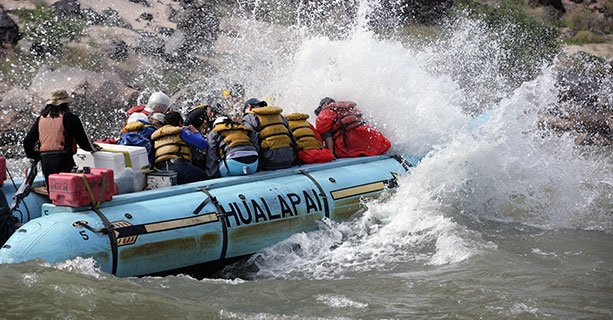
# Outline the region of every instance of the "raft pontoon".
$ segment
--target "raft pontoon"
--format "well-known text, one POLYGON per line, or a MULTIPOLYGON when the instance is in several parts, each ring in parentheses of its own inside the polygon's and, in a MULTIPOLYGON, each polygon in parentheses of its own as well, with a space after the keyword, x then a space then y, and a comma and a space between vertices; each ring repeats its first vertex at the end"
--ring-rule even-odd
MULTIPOLYGON (((188 268, 198 268, 207 263, 223 263, 252 254, 298 233, 316 230, 322 217, 342 222, 363 209, 363 199, 378 197, 397 185, 397 177, 406 172, 409 166, 416 163, 415 159, 410 163, 397 157, 377 156, 348 159, 340 159, 330 163, 298 166, 282 170, 261 172, 246 176, 221 178, 165 188, 118 195, 96 208, 54 206, 46 197, 34 193, 28 196, 13 215, 22 224, 0 250, 0 263, 16 263, 39 259, 54 263, 78 257, 93 258, 101 270, 121 277, 181 272, 188 268)), ((7 206, 16 190, 14 184, 8 183, 2 188, 6 201, 1 206, 7 206)))

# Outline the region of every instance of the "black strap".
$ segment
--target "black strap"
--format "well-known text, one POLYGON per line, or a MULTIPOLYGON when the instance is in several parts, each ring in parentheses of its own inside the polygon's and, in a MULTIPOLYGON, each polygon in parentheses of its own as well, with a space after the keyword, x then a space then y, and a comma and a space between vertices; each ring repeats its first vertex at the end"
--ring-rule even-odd
POLYGON ((17 228, 16 224, 17 220, 12 214, 12 212, 9 208, 8 203, 2 190, 0 188, 0 247, 4 245, 4 244, 16 230, 17 228))
POLYGON ((281 125, 285 126, 284 121, 283 123, 282 119, 278 119, 281 121, 276 122, 272 122, 272 121, 265 125, 260 125, 260 131, 264 129, 265 128, 276 125, 281 125))
POLYGON ((179 143, 177 142, 172 142, 163 144, 157 146, 156 149, 168 146, 176 146, 180 148, 183 147, 188 147, 188 145, 179 143))
POLYGON ((346 148, 349 148, 347 141, 347 131, 355 129, 361 125, 365 124, 362 118, 362 113, 350 113, 337 117, 336 122, 338 129, 332 132, 335 137, 339 134, 342 134, 343 143, 346 148), (341 120, 349 116, 353 116, 357 119, 346 123, 341 120))
POLYGON ((298 160, 297 156, 301 149, 298 144, 298 142, 296 138, 293 134, 293 132, 284 122, 283 124, 288 130, 288 137, 290 137, 291 143, 290 147, 291 146, 293 150, 295 155, 296 155, 296 159, 295 164, 296 164, 298 160))
POLYGON ((344 123, 343 126, 346 130, 350 130, 355 128, 359 126, 364 124, 364 121, 359 120, 355 120, 347 123, 344 123), (353 126, 354 125, 356 126, 353 126))
POLYGON ((306 134, 301 136, 296 140, 303 140, 301 139, 306 138, 311 137, 316 139, 316 136, 313 134, 306 134))
POLYGON ((230 169, 229 171, 229 169, 226 156, 224 155, 222 158, 226 169, 229 174, 230 169))
POLYGON ((324 205, 325 215, 326 218, 330 218, 330 212, 327 195, 326 195, 325 191, 319 182, 313 177, 305 170, 301 170, 298 172, 304 175, 312 181, 317 187, 320 194, 319 194, 321 198, 323 198, 324 205))
POLYGON ((185 148, 191 149, 190 148, 187 144, 183 144, 178 142, 169 142, 171 143, 167 143, 156 146, 154 145, 156 159, 160 157, 166 156, 169 155, 175 155, 181 158, 186 159, 186 157, 191 157, 191 154, 186 153, 181 150, 185 148), (157 154, 157 150, 169 146, 174 146, 178 148, 177 151, 173 152, 167 152, 159 154, 157 154))
POLYGON ((103 223, 104 228, 100 229, 87 228, 87 226, 82 224, 83 226, 93 232, 107 234, 109 238, 111 248, 112 258, 112 274, 116 275, 118 260, 118 253, 117 238, 114 229, 115 228, 112 224, 107 218, 98 208, 92 207, 92 209, 98 216, 103 223))
POLYGON ((340 130, 341 131, 336 134, 342 134, 343 143, 345 147, 346 148, 348 149, 349 147, 347 141, 347 130, 345 126, 341 126, 340 130))
POLYGON ((198 215, 205 206, 209 203, 210 199, 208 196, 204 201, 201 202, 198 206, 193 212, 194 215, 198 215))
POLYGON ((407 161, 406 160, 402 155, 392 155, 391 157, 401 164, 403 168, 407 171, 408 171, 410 167, 413 167, 413 165, 407 161))
POLYGON ((334 132, 334 135, 342 134, 343 142, 346 148, 349 148, 347 141, 347 132, 356 128, 360 126, 361 125, 366 124, 362 121, 360 121, 356 120, 356 121, 349 122, 348 124, 342 124, 340 125, 340 129, 334 132), (353 126, 351 126, 355 124, 357 125, 353 126))
POLYGON ((153 163, 152 167, 156 168, 157 165, 165 163, 165 162, 169 164, 172 163, 171 160, 176 161, 176 159, 180 159, 191 162, 191 160, 189 160, 192 156, 191 151, 189 154, 183 153, 166 153, 158 155, 156 155, 156 159, 153 163), (161 161, 157 159, 166 156, 170 156, 168 155, 173 155, 177 157, 173 158, 167 159, 161 161))
POLYGON ((217 145, 217 154, 221 162, 222 160, 227 169, 228 168, 227 163, 226 157, 227 151, 226 153, 227 148, 230 148, 230 144, 226 141, 226 137, 222 136, 221 134, 222 139, 221 140, 217 145))
POLYGON ((275 136, 279 136, 283 135, 288 137, 291 141, 289 146, 293 148, 295 152, 299 152, 297 151, 297 147, 294 142, 294 139, 292 139, 292 136, 290 136, 289 132, 283 132, 281 133, 277 133, 264 136, 265 135, 261 135, 261 138, 259 144, 260 144, 260 148, 262 148, 262 143, 268 138, 275 136))
POLYGON ((216 208, 216 213, 217 217, 221 220, 222 228, 223 235, 222 248, 220 256, 220 260, 224 259, 226 255, 228 242, 228 228, 226 222, 226 214, 223 208, 219 203, 216 197, 213 196, 206 187, 200 187, 199 190, 206 194, 207 198, 199 205, 193 213, 195 214, 199 214, 201 210, 202 210, 210 200, 216 208))
POLYGON ((264 139, 265 141, 265 139, 270 137, 284 135, 290 137, 289 133, 287 132, 278 132, 280 133, 275 133, 266 135, 262 135, 262 136, 264 139))
POLYGON ((293 127, 292 131, 293 129, 293 131, 301 128, 305 128, 309 129, 312 128, 308 125, 303 125, 299 126, 293 127))

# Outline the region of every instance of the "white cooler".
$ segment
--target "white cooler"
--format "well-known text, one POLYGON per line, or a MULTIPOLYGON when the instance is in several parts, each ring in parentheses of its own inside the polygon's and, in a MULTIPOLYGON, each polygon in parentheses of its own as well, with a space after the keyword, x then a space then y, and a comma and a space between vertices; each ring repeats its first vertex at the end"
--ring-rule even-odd
POLYGON ((111 144, 97 143, 103 150, 92 153, 79 149, 73 157, 76 165, 80 168, 87 166, 93 168, 109 168, 113 170, 116 183, 124 180, 128 177, 133 177, 134 181, 134 188, 121 188, 120 193, 127 193, 142 190, 146 183, 146 179, 144 171, 148 171, 149 165, 147 150, 143 147, 129 146, 111 144))
POLYGON ((81 149, 78 149, 76 154, 73 157, 76 165, 80 168, 82 168, 86 166, 92 168, 109 168, 113 170, 115 175, 116 175, 126 169, 124 154, 119 153, 100 151, 93 153, 88 152, 81 149))
POLYGON ((134 146, 130 146, 114 144, 108 144, 98 143, 99 146, 102 147, 102 151, 105 152, 118 153, 123 155, 125 160, 125 167, 130 167, 134 169, 134 170, 147 169, 149 168, 149 161, 147 152, 145 147, 134 146))

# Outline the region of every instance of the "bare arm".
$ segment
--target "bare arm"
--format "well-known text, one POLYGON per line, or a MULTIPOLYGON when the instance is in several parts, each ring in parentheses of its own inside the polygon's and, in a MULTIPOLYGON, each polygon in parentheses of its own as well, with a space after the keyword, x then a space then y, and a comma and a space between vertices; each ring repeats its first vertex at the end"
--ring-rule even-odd
POLYGON ((333 138, 330 136, 324 138, 324 143, 327 149, 328 148, 334 155, 334 145, 333 138))

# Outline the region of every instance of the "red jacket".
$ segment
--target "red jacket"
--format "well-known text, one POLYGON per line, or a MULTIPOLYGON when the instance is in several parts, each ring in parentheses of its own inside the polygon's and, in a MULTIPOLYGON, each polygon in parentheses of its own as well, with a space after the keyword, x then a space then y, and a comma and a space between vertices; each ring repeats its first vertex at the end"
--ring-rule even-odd
POLYGON ((131 108, 127 111, 128 115, 128 116, 134 113, 139 112, 140 112, 148 116, 150 115, 150 112, 149 112, 145 110, 146 106, 144 105, 139 105, 131 108))
MULTIPOLYGON (((334 157, 330 151, 330 150, 325 147, 321 149, 316 149, 302 150, 298 152, 298 158, 303 162, 308 164, 315 163, 324 163, 329 162, 334 160, 334 157)), ((322 141, 322 139, 320 135, 314 127, 309 123, 309 125, 314 135, 317 140, 322 141)))
POLYGON ((391 146, 390 141, 374 128, 364 123, 360 111, 355 107, 355 103, 346 101, 339 101, 328 105, 320 112, 316 120, 316 127, 319 134, 323 137, 333 137, 334 145, 334 155, 338 158, 381 155, 385 153, 391 146))

